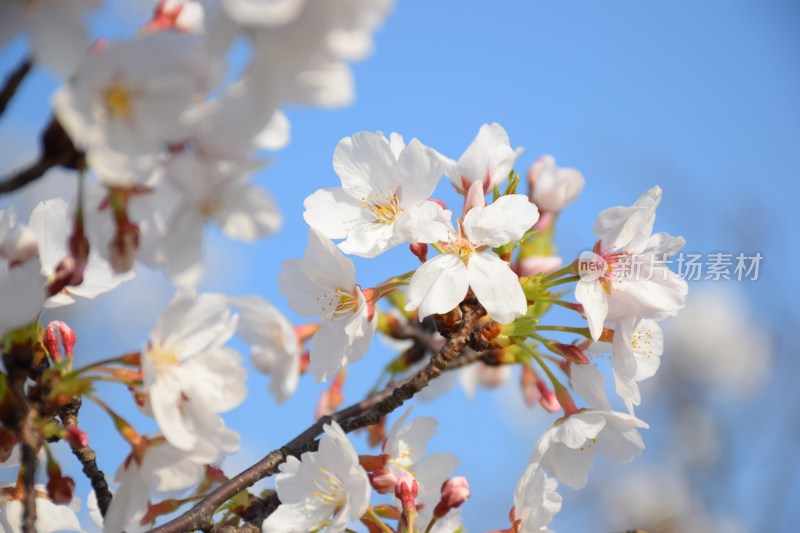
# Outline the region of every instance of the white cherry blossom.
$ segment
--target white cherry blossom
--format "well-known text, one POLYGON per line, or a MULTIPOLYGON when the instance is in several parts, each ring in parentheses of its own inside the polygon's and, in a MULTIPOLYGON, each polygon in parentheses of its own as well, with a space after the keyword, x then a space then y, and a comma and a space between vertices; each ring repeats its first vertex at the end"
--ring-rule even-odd
POLYGON ((256 369, 271 376, 269 391, 279 403, 289 399, 297 387, 299 379, 301 350, 297 336, 290 322, 272 304, 257 296, 244 296, 231 299, 241 314, 236 334, 251 346, 250 357, 256 369))
POLYGON ((321 328, 312 336, 309 346, 310 360, 308 371, 319 381, 327 381, 350 363, 362 358, 369 347, 377 322, 360 287, 355 282, 355 268, 352 261, 344 257, 334 244, 312 228, 309 232, 309 242, 303 259, 291 259, 284 262, 278 280, 280 291, 287 297, 290 308, 300 315, 322 318, 321 328))
POLYGON ((547 527, 551 523, 553 516, 561 510, 562 498, 556 491, 558 483, 555 479, 548 477, 536 464, 530 464, 520 477, 516 487, 514 498, 514 520, 519 522, 515 531, 519 533, 551 532, 547 527))
POLYGON ((96 47, 85 56, 69 84, 62 87, 53 97, 53 105, 57 117, 78 149, 86 151, 89 164, 96 170, 105 184, 113 186, 128 186, 142 183, 147 180, 157 161, 157 157, 169 144, 183 140, 188 134, 187 126, 181 121, 181 114, 210 86, 215 66, 208 56, 200 37, 168 31, 152 33, 129 41, 122 41, 96 47))
POLYGON ((437 432, 438 421, 432 417, 419 417, 407 424, 405 423, 411 412, 410 407, 395 423, 383 445, 383 453, 389 456, 386 468, 390 473, 399 478, 404 473, 411 474, 417 482, 418 488, 416 503, 418 509, 417 524, 423 531, 433 515, 433 511, 441 496, 441 486, 452 474, 459 462, 455 456, 447 452, 426 455, 428 442, 437 432))
POLYGON ((309 225, 331 239, 346 239, 338 245, 343 252, 364 257, 373 257, 405 241, 409 232, 425 231, 429 235, 414 235, 419 241, 441 240, 447 237, 448 225, 434 222, 425 216, 433 211, 429 209, 420 209, 432 195, 441 175, 441 166, 434 152, 414 139, 406 147, 399 135, 394 134, 387 140, 382 133, 360 132, 339 141, 334 154, 333 165, 342 182, 342 187, 320 189, 305 200, 304 218, 309 225))
POLYGON ((249 171, 259 167, 261 163, 228 161, 208 158, 194 152, 183 152, 175 155, 165 164, 162 188, 157 194, 171 194, 177 202, 166 217, 159 258, 175 285, 183 287, 195 286, 201 280, 203 271, 203 231, 207 221, 215 221, 224 235, 234 239, 250 242, 273 233, 281 226, 281 216, 274 201, 264 189, 251 185, 249 181, 249 171))
POLYGON ((683 307, 688 289, 687 282, 668 268, 664 262, 683 247, 685 240, 681 237, 673 237, 665 233, 652 234, 656 210, 661 198, 661 189, 657 185, 641 196, 633 206, 609 208, 600 213, 593 230, 599 239, 593 253, 585 252, 581 257, 581 261, 588 261, 594 265, 594 270, 581 272, 582 276, 576 287, 575 298, 582 304, 593 339, 599 340, 606 319, 613 320, 631 316, 659 320, 676 314, 683 307))
POLYGON ((649 428, 647 424, 632 415, 605 410, 582 410, 561 420, 543 434, 532 453, 531 464, 537 465, 554 475, 559 481, 577 490, 583 488, 587 482, 595 451, 621 463, 631 462, 645 447, 637 428, 649 428))
POLYGON ((422 319, 433 314, 448 312, 462 301, 470 288, 493 320, 502 323, 507 323, 524 314, 527 308, 526 300, 518 279, 507 263, 489 249, 519 239, 538 220, 538 210, 525 195, 514 194, 501 197, 489 206, 472 208, 465 216, 458 233, 451 231, 448 240, 439 243, 445 252, 419 267, 410 280, 406 310, 419 309, 419 318, 422 319))
POLYGON ((583 189, 585 181, 581 172, 575 169, 558 167, 554 158, 549 155, 544 155, 531 167, 528 178, 531 187, 530 198, 542 211, 558 212, 574 201, 583 189))
MULTIPOLYGON (((36 484, 34 488, 37 492, 36 499, 36 515, 35 530, 39 533, 54 533, 64 531, 82 531, 76 512, 80 510, 80 500, 75 497, 69 505, 56 504, 45 496, 47 490, 45 486, 36 484)), ((23 529, 23 521, 24 509, 21 501, 11 498, 6 493, 14 490, 14 485, 7 485, 0 488, 0 528, 5 533, 21 533, 23 529)))
POLYGON ((332 533, 339 533, 345 530, 348 523, 358 521, 369 508, 371 491, 367 474, 359 463, 359 458, 341 427, 335 421, 323 427, 324 432, 317 452, 306 452, 298 459, 292 455, 279 467, 280 473, 276 478, 276 487, 281 504, 263 523, 262 529, 263 533, 304 533, 318 529, 329 520, 326 530, 332 533))
POLYGON ((148 404, 164 435, 170 444, 181 450, 190 451, 196 448, 204 433, 209 435, 209 424, 225 439, 231 438, 232 431, 219 427, 221 419, 214 414, 227 411, 240 404, 246 396, 246 374, 239 353, 222 345, 230 339, 236 328, 237 317, 232 315, 228 298, 218 294, 203 294, 197 297, 188 293, 179 293, 161 315, 151 333, 149 341, 142 352, 143 390, 148 393, 148 404))
POLYGON ((484 192, 488 192, 505 181, 513 168, 517 158, 525 150, 522 148, 512 149, 507 132, 499 123, 483 124, 475 138, 459 159, 455 161, 446 157, 442 157, 445 173, 459 192, 465 194, 473 182, 482 182, 484 187, 484 192))

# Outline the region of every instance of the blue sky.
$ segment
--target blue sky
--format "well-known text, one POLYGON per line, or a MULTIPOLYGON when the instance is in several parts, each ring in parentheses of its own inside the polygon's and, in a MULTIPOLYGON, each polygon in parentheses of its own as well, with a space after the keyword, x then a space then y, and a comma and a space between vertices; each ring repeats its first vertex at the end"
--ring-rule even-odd
MULTIPOLYGON (((341 110, 289 109, 293 140, 255 180, 273 193, 286 217, 280 234, 251 246, 228 242, 210 231, 205 289, 235 294, 258 293, 287 311, 275 282, 282 260, 302 255, 308 230, 302 218, 302 200, 318 188, 338 184, 330 163, 334 147, 341 138, 361 130, 398 131, 457 159, 483 122, 499 122, 507 129, 513 145, 527 148, 516 168, 522 174, 541 153, 553 154, 561 164, 582 169, 587 181, 583 194, 561 217, 557 242, 567 259, 594 244, 591 228, 598 211, 612 205, 628 205, 653 184, 665 190, 655 229, 686 236, 688 252, 762 252, 762 280, 740 286, 764 323, 778 323, 798 308, 786 296, 800 293, 796 273, 797 182, 800 141, 800 5, 790 1, 574 1, 570 2, 446 0, 431 2, 401 0, 376 38, 375 54, 354 67, 358 97, 354 105, 341 110)), ((472 532, 504 526, 517 477, 527 462, 533 443, 549 422, 547 416, 521 408, 513 382, 502 391, 480 391, 472 404, 456 389, 434 404, 418 404, 414 414, 439 416, 441 432, 431 449, 454 451, 463 462, 459 472, 470 477, 474 494, 464 512, 472 532)), ((143 273, 136 282, 89 305, 76 306, 65 315, 75 322, 87 360, 138 348, 172 291, 159 273, 143 273)), ((243 435, 243 459, 233 459, 234 468, 285 442, 308 424, 321 387, 305 377, 295 397, 279 410, 267 395, 264 376, 251 376, 249 400, 225 419, 243 435)), ((0 159, 5 169, 36 153, 35 135, 48 116, 47 100, 58 81, 44 71, 35 73, 0 124, 0 159)), ((371 261, 356 260, 359 279, 365 287, 414 267, 413 257, 400 248, 371 261)), ((391 354, 378 345, 365 360, 352 367, 345 393, 354 402, 372 385, 375 373, 391 354)), ((116 448, 100 454, 101 465, 111 475, 123 452, 106 419, 89 407, 84 418, 89 430, 106 434, 96 441, 116 448)), ((113 5, 92 20, 96 36, 128 35, 138 20, 113 5)), ((555 524, 567 531, 577 527, 567 516, 581 513, 573 494, 565 489, 565 507, 555 524)), ((19 39, 0 52, 0 72, 8 72, 25 50, 19 39)), ((745 507, 731 510, 753 525, 757 510, 745 507)), ((114 404, 129 410, 127 395, 109 391, 114 404)), ((443 181, 436 194, 455 202, 450 186, 443 181)), ((57 188, 60 176, 50 176, 39 189, 57 188)), ((663 402, 665 398, 653 395, 644 402, 663 402)))

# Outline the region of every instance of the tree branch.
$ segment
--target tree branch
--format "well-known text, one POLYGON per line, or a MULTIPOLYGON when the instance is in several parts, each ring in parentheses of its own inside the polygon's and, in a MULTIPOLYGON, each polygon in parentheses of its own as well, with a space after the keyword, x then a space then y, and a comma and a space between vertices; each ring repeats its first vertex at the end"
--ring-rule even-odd
MULTIPOLYGON (((96 454, 92 448, 88 445, 82 446, 71 440, 69 442, 73 453, 82 465, 82 471, 90 481, 91 485, 95 492, 99 509, 104 517, 113 497, 106 482, 105 475, 98 467, 96 461, 96 454)), ((64 426, 77 428, 78 414, 82 402, 80 396, 76 396, 67 406, 62 409, 59 415, 64 426)))
POLYGON ((38 179, 51 168, 59 166, 77 170, 85 167, 85 154, 77 150, 57 119, 53 118, 41 136, 42 152, 37 160, 21 170, 0 181, 0 194, 10 193, 19 189, 38 179))
POLYGON ((377 423, 382 418, 399 407, 445 370, 449 363, 461 354, 471 337, 480 318, 485 314, 485 309, 473 302, 465 303, 461 306, 462 314, 460 323, 439 352, 431 357, 430 362, 414 376, 395 388, 390 388, 339 411, 330 416, 323 417, 310 426, 284 446, 268 453, 264 458, 213 491, 191 509, 175 519, 153 530, 152 533, 176 533, 213 528, 213 515, 218 507, 238 493, 259 481, 276 473, 279 466, 290 456, 299 456, 303 453, 316 450, 319 444, 316 438, 322 431, 324 425, 336 420, 346 433, 377 423))
POLYGON ((19 434, 21 448, 22 470, 22 480, 24 489, 23 506, 24 511, 22 529, 23 533, 36 533, 35 525, 36 517, 36 502, 35 475, 38 464, 37 452, 41 442, 41 437, 35 429, 36 412, 32 409, 28 409, 27 414, 22 423, 19 434))
POLYGON ((5 83, 0 93, 0 117, 4 113, 9 103, 12 99, 21 84, 32 68, 32 62, 26 58, 6 79, 5 83))

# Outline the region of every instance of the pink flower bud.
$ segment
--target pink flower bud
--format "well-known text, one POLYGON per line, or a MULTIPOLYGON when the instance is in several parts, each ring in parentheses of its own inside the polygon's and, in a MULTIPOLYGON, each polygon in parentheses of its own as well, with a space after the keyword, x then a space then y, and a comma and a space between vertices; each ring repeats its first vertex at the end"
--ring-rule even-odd
POLYGON ((403 513, 416 512, 415 500, 418 493, 418 485, 413 476, 406 472, 404 472, 397 478, 397 482, 395 486, 395 496, 402 501, 403 513))
POLYGON ((519 265, 518 276, 529 276, 541 273, 548 273, 553 272, 561 267, 562 263, 562 258, 559 256, 529 256, 522 260, 519 265))
POLYGON ((389 494, 394 492, 397 484, 397 478, 388 470, 381 469, 369 474, 368 475, 372 486, 379 494, 389 494))
POLYGON ((434 516, 440 518, 446 515, 451 509, 460 507, 470 496, 470 491, 468 482, 466 478, 462 476, 458 476, 447 480, 443 484, 441 490, 441 498, 434 510, 434 516))
POLYGON ((55 322, 51 322, 45 330, 43 337, 43 343, 46 349, 53 361, 57 362, 61 361, 62 357, 58 339, 55 330, 55 322))
POLYGON ((557 342, 553 342, 553 347, 565 357, 569 362, 576 364, 589 364, 590 362, 589 358, 585 355, 584 351, 578 346, 574 344, 565 344, 557 342))
POLYGON ((88 436, 84 432, 78 428, 74 426, 67 426, 66 430, 66 439, 72 448, 83 448, 88 446, 89 440, 88 436))
POLYGON ((62 355, 59 345, 59 337, 64 350, 63 356, 70 361, 73 357, 74 347, 76 343, 76 336, 74 332, 68 325, 61 321, 51 321, 45 330, 43 338, 43 343, 51 357, 56 362, 61 361, 62 355))
POLYGON ((411 253, 415 255, 423 264, 427 259, 428 245, 429 244, 425 243, 410 244, 410 249, 411 253))
POLYGON ((551 413, 557 413, 561 408, 559 402, 552 390, 540 379, 537 384, 537 387, 541 395, 539 402, 542 407, 547 411, 551 413))
POLYGON ((135 256, 139 246, 139 230, 138 226, 127 221, 127 218, 123 224, 119 223, 115 235, 109 244, 109 261, 115 273, 120 274, 130 271, 133 267, 135 260, 135 256))
POLYGON ((484 187, 481 182, 473 182, 470 186, 466 194, 464 208, 462 218, 474 207, 485 207, 486 205, 484 187))

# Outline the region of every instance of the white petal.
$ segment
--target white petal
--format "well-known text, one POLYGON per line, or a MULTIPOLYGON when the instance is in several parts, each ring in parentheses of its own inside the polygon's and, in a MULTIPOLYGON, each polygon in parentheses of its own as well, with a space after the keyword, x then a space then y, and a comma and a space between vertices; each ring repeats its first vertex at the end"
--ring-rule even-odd
POLYGON ((456 307, 466 296, 469 286, 469 280, 466 268, 461 260, 455 254, 443 254, 432 259, 420 266, 411 278, 407 293, 408 302, 405 310, 412 310, 419 309, 419 319, 421 320, 430 315, 440 313, 445 313, 456 307))
POLYGON ((441 164, 432 151, 416 139, 412 139, 399 156, 395 171, 395 178, 399 186, 398 198, 400 207, 407 208, 419 206, 428 200, 435 190, 442 172, 441 164))
POLYGON ((500 323, 507 323, 524 314, 527 309, 527 301, 518 279, 507 263, 492 252, 474 253, 470 256, 467 268, 470 286, 480 302, 486 309, 491 318, 500 323))
POLYGON ((591 281, 581 280, 576 284, 575 296, 576 300, 583 305, 584 311, 593 340, 598 340, 601 336, 606 318, 607 318, 609 306, 607 296, 600 282, 597 280, 591 281))
POLYGON ((528 200, 527 196, 519 194, 501 196, 497 201, 484 208, 476 207, 470 210, 464 218, 463 223, 465 231, 471 242, 476 245, 485 245, 496 247, 521 238, 537 221, 539 216, 537 207, 528 200))
POLYGON ((281 215, 272 197, 262 188, 253 186, 247 186, 239 188, 236 194, 225 198, 225 207, 214 216, 223 233, 230 238, 249 242, 272 234, 280 228, 282 220, 281 215))
POLYGON ((367 220, 363 202, 352 197, 339 187, 320 189, 305 199, 303 218, 309 225, 330 239, 339 239, 346 238, 351 228, 367 220))
POLYGON ((396 161, 388 142, 380 132, 359 132, 352 136, 341 140, 337 145, 334 153, 333 166, 342 183, 342 187, 348 194, 357 199, 366 200, 372 193, 390 185, 390 172, 396 161))

